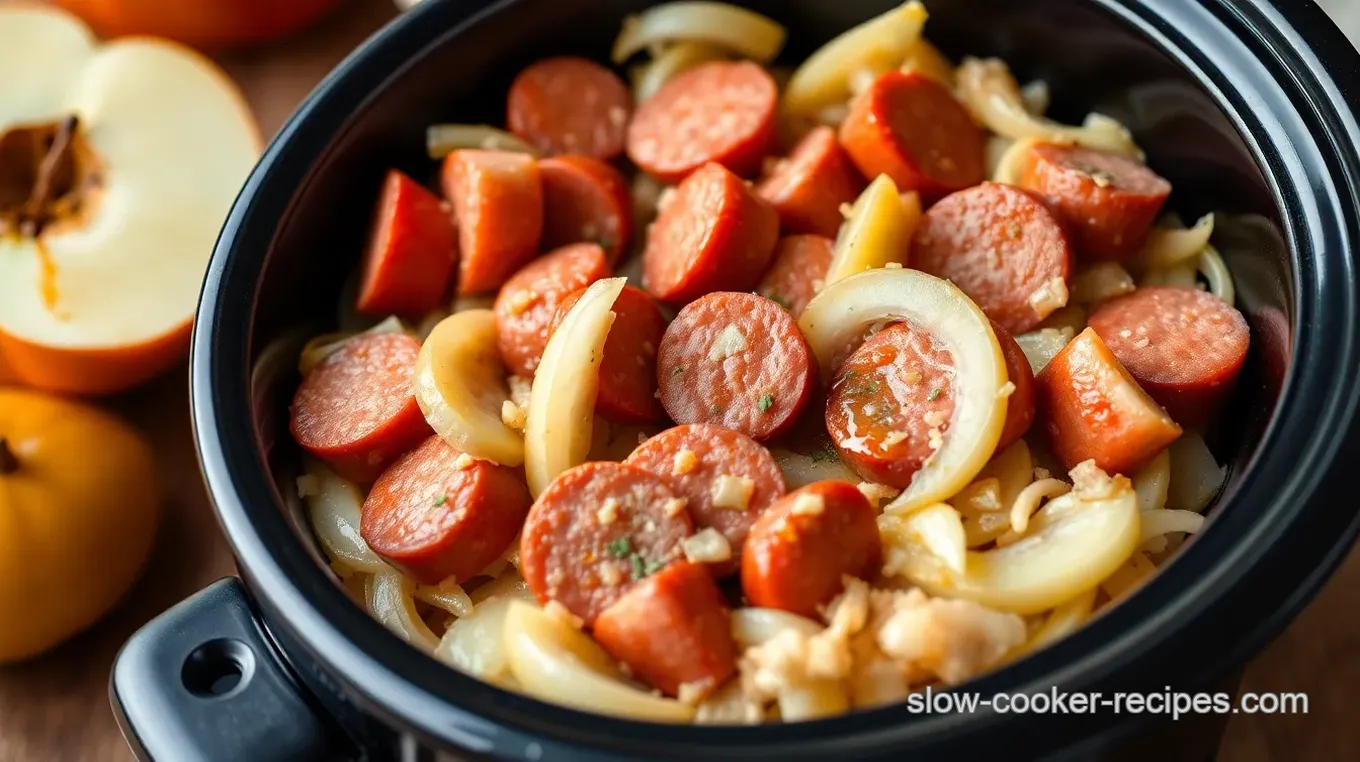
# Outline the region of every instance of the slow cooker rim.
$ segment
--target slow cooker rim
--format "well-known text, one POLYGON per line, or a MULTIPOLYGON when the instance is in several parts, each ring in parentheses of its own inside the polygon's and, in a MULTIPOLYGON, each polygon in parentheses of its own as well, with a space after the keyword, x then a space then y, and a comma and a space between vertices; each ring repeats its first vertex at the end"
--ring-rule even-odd
MULTIPOLYGON (((506 694, 449 670, 417 687, 419 673, 370 654, 366 664, 343 664, 331 647, 360 653, 352 629, 407 664, 424 663, 424 657, 401 644, 351 603, 297 546, 288 566, 305 568, 285 571, 275 548, 268 548, 246 506, 263 495, 275 510, 274 490, 250 429, 248 382, 228 378, 242 369, 223 359, 226 354, 246 357, 248 330, 218 320, 224 281, 241 261, 245 235, 267 242, 308 168, 343 132, 348 111, 335 107, 356 97, 355 91, 400 75, 411 50, 422 50, 460 32, 458 27, 482 13, 496 13, 513 2, 502 2, 485 9, 472 2, 429 3, 380 32, 329 75, 275 140, 238 201, 214 255, 194 339, 193 388, 195 425, 202 462, 223 525, 261 600, 294 635, 380 714, 431 737, 484 749, 498 733, 497 750, 545 741, 542 735, 551 729, 566 746, 587 741, 567 731, 572 727, 596 740, 613 729, 636 742, 668 741, 673 729, 589 715, 506 694), (472 696, 465 706, 480 706, 483 718, 440 697, 456 694, 472 696), (333 118, 330 130, 320 128, 328 109, 333 118), (548 718, 541 725, 525 722, 535 717, 548 718), (519 731, 508 738, 506 724, 519 731)), ((685 729, 679 742, 689 749, 744 743, 806 744, 816 738, 874 737, 890 717, 900 727, 901 716, 889 708, 804 725, 765 728, 685 729)), ((1236 8, 1223 0, 1205 0, 1200 4, 1228 17, 1240 34, 1243 24, 1264 24, 1269 32, 1338 60, 1356 55, 1317 7, 1272 8, 1260 0, 1236 8)), ((1106 616, 1071 639, 1074 644, 1034 656, 1026 664, 1048 663, 1049 669, 1030 670, 1045 676, 1057 674, 1058 651, 1076 651, 1078 641, 1111 643, 1133 639, 1134 627, 1107 639, 1118 618, 1106 616)), ((1333 158, 1349 181, 1350 210, 1355 208, 1356 131, 1352 114, 1332 114, 1331 121, 1348 129, 1350 142, 1333 144, 1333 158)), ((1093 0, 1146 31, 1157 0, 1093 0)), ((1312 76, 1315 85, 1339 94, 1343 88, 1322 70, 1314 55, 1313 65, 1290 63, 1293 76, 1312 76)), ((1006 686, 1010 668, 972 684, 969 689, 1006 686)), ((1264 449, 1280 421, 1275 420, 1246 476, 1272 454, 1264 449)), ((1344 420, 1354 416, 1354 395, 1339 408, 1344 420)), ((1278 407, 1283 411, 1296 381, 1292 373, 1278 407)), ((925 733, 964 718, 944 718, 925 733)), ((1306 307, 1301 284, 1296 284, 1296 301, 1306 307)), ((1303 604, 1308 594, 1299 593, 1289 608, 1303 604)), ((1337 539, 1354 536, 1353 521, 1337 539)), ((291 534, 280 518, 273 531, 291 534)), ((1313 586, 1324 574, 1319 567, 1311 574, 1313 586)), ((1358 237, 1352 229, 1341 234, 1348 241, 1358 237)), ((1353 317, 1354 290, 1346 296, 1353 317)), ((1136 606, 1137 597, 1112 612, 1136 606)), ((1151 649, 1145 642, 1127 653, 1151 649)), ((1311 104, 1325 112, 1332 103, 1311 104)), ((1170 583, 1167 574, 1151 585, 1170 583)), ((1082 663, 1097 661, 1094 651, 1082 663)), ((981 717, 967 719, 974 728, 981 717)))

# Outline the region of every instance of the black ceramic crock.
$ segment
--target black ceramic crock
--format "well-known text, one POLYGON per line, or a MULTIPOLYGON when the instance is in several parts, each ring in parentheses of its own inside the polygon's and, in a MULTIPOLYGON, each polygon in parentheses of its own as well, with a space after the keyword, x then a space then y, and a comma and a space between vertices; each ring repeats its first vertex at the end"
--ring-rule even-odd
MULTIPOLYGON (((423 153, 423 129, 435 121, 500 122, 507 84, 518 69, 535 58, 569 51, 602 58, 624 15, 650 4, 641 0, 428 0, 373 37, 319 86, 270 146, 229 216, 206 279, 193 345, 192 398, 201 465, 244 580, 225 580, 163 615, 128 642, 113 671, 110 694, 130 745, 146 758, 164 760, 421 759, 973 759, 1004 755, 1012 759, 1212 758, 1226 716, 1193 716, 1174 723, 1146 715, 918 714, 893 706, 812 723, 741 728, 657 726, 585 714, 499 690, 436 663, 386 631, 342 592, 317 550, 292 486, 298 458, 284 427, 297 349, 308 335, 331 328, 338 292, 355 265, 382 174, 391 165, 423 178, 436 169, 423 153)), ((1351 105, 1360 94, 1360 57, 1311 0, 929 0, 929 36, 949 54, 1001 55, 1025 78, 1042 77, 1052 85, 1055 115, 1072 121, 1097 108, 1129 124, 1153 166, 1175 184, 1174 204, 1184 217, 1219 211, 1216 241, 1233 271, 1253 336, 1252 354, 1230 410, 1211 445, 1232 471, 1205 532, 1144 589, 1060 644, 967 686, 978 692, 1233 690, 1242 665, 1290 620, 1339 562, 1358 530, 1353 482, 1360 432, 1354 432, 1360 371, 1354 246, 1360 237, 1360 132, 1351 105)), ((788 25, 787 62, 796 61, 830 36, 895 4, 896 0, 764 0, 744 3, 788 25)))

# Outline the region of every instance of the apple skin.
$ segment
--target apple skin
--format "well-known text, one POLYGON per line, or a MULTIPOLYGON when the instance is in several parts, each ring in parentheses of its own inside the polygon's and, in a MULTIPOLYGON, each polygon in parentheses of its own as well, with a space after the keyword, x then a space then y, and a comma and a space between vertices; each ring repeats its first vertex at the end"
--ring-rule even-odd
POLYGON ((283 37, 301 29, 339 4, 340 0, 56 0, 56 4, 80 16, 104 39, 130 35, 150 35, 168 38, 207 51, 216 51, 283 37))
POLYGON ((106 396, 130 390, 160 375, 180 362, 187 355, 192 331, 192 321, 188 321, 164 334, 138 344, 105 348, 59 349, 25 341, 0 331, 0 386, 12 380, 34 388, 55 393, 86 396, 106 396))

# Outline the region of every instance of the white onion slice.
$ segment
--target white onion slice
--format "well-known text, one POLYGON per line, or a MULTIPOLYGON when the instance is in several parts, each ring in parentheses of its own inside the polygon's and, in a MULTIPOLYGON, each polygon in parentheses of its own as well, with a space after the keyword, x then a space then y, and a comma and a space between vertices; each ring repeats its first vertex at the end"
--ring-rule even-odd
POLYGON ((900 195, 894 182, 886 175, 880 175, 861 194, 854 204, 850 215, 841 227, 834 245, 832 259, 825 276, 823 288, 854 274, 868 270, 884 267, 890 263, 906 265, 913 234, 921 216, 921 205, 916 192, 900 195))
POLYGON ((394 316, 390 316, 377 324, 359 333, 345 332, 330 333, 315 337, 308 341, 300 353, 298 367, 299 373, 305 376, 329 356, 342 348, 351 341, 359 336, 388 333, 402 333, 408 331, 400 319, 394 316))
POLYGON ((859 476, 843 462, 837 453, 831 449, 811 455, 806 455, 779 448, 771 448, 770 452, 779 466, 789 490, 794 490, 818 481, 831 480, 845 481, 854 484, 860 481, 859 476))
POLYGON ((786 629, 791 629, 802 635, 810 637, 820 632, 824 629, 820 623, 802 616, 778 609, 751 607, 736 608, 732 613, 731 627, 733 636, 740 648, 745 649, 765 643, 786 629))
POLYGON ((1166 501, 1167 509, 1202 512, 1220 489, 1226 478, 1226 470, 1219 465, 1199 433, 1192 431, 1187 431, 1169 446, 1171 476, 1166 501))
POLYGON ((1034 374, 1040 373, 1052 359, 1071 341, 1075 334, 1071 328, 1043 328, 1015 336, 1016 341, 1025 355, 1034 374))
POLYGON ((1043 80, 1033 80, 1020 88, 1020 96, 1027 111, 1037 117, 1042 116, 1048 109, 1051 103, 1051 93, 1048 83, 1043 80))
POLYGON ((1139 510, 1144 513, 1165 508, 1171 475, 1171 462, 1169 451, 1163 450, 1146 466, 1136 473, 1132 478, 1133 486, 1138 498, 1139 510))
POLYGON ((535 598, 526 585, 484 598, 467 614, 460 617, 448 628, 434 653, 435 657, 467 673, 482 679, 504 684, 504 678, 509 676, 509 663, 503 635, 506 617, 510 604, 516 600, 534 603, 535 598))
POLYGON ((621 64, 642 50, 674 42, 701 42, 734 52, 760 63, 767 63, 775 58, 784 45, 785 31, 781 25, 764 16, 743 8, 724 3, 679 1, 656 5, 638 15, 625 18, 622 29, 613 46, 611 57, 615 64, 621 64))
POLYGON ((952 573, 961 574, 965 573, 967 550, 967 540, 961 516, 957 510, 945 503, 936 503, 919 509, 906 516, 883 514, 878 517, 880 532, 893 545, 913 543, 937 557, 952 573))
POLYGON ((1041 141, 1034 138, 1022 138, 1013 140, 999 136, 993 136, 988 140, 989 151, 998 151, 991 165, 993 168, 990 175, 992 182, 1014 185, 1019 185, 1024 169, 1024 162, 1033 146, 1041 141))
POLYGON ((461 617, 469 615, 473 610, 474 605, 471 599, 461 586, 456 581, 449 579, 437 585, 416 585, 413 595, 416 599, 441 609, 456 616, 461 617))
POLYGON ((783 687, 778 691, 777 702, 782 722, 806 721, 842 715, 850 710, 850 702, 846 691, 839 680, 817 679, 783 687))
POLYGON ((1025 643, 1018 647, 1007 656, 1007 661, 1013 661, 1021 657, 1038 651, 1070 635, 1082 626, 1092 613, 1098 588, 1092 588, 1069 601, 1053 609, 1038 629, 1031 633, 1025 643))
POLYGON ((1213 246, 1207 246, 1199 253, 1196 263, 1196 267, 1208 283, 1208 291, 1231 306, 1235 304, 1235 289, 1233 277, 1222 257, 1213 246))
POLYGON ((1163 509, 1141 512, 1142 542, 1171 533, 1180 532, 1195 534, 1202 530, 1205 520, 1203 515, 1191 511, 1163 509))
POLYGON ((1070 299, 1072 303, 1093 306, 1117 297, 1133 292, 1136 288, 1133 278, 1123 266, 1116 262, 1101 262, 1085 268, 1073 276, 1070 288, 1070 299))
POLYGON ((722 48, 701 42, 679 42, 668 47, 657 57, 645 64, 634 68, 630 73, 634 102, 642 103, 656 93, 668 81, 684 71, 706 62, 723 59, 726 53, 722 48))
POLYGON ((505 616, 503 635, 511 671, 525 693, 541 699, 587 711, 641 720, 684 723, 692 720, 694 708, 678 701, 659 697, 625 683, 612 660, 589 636, 525 601, 511 601, 505 616))
POLYGON ((455 150, 467 149, 490 150, 525 153, 536 157, 540 155, 538 150, 518 137, 506 131, 487 125, 455 124, 433 124, 426 129, 426 143, 427 153, 431 159, 442 159, 455 150))
POLYGON ((1145 271, 1139 282, 1139 287, 1160 286, 1183 288, 1197 288, 1196 268, 1192 265, 1181 264, 1165 268, 1150 269, 1145 271))
POLYGON ((1153 227, 1148 233, 1137 261, 1145 268, 1163 268, 1188 262, 1208 245, 1214 229, 1215 219, 1213 213, 1202 216, 1191 228, 1175 228, 1153 227))
POLYGON ((525 444, 519 433, 502 421, 501 410, 509 396, 504 370, 496 344, 496 318, 491 310, 468 310, 450 316, 437 325, 423 344, 417 359, 413 380, 416 399, 427 421, 437 434, 455 448, 474 457, 513 467, 524 462, 525 444))
POLYGON ((393 570, 366 543, 360 534, 361 509, 364 499, 362 491, 355 485, 337 475, 319 462, 309 461, 304 471, 315 482, 315 488, 305 495, 311 526, 330 560, 359 571, 371 574, 385 573, 393 570))
POLYGON ((868 70, 879 73, 901 66, 920 39, 928 14, 920 2, 912 0, 846 31, 825 44, 810 56, 795 70, 785 90, 784 106, 791 114, 813 116, 827 106, 846 100, 850 95, 850 81, 857 72, 868 70))
POLYGON ((413 645, 432 654, 441 641, 427 626, 416 611, 412 595, 414 583, 402 573, 392 569, 375 574, 366 581, 366 598, 369 611, 380 623, 413 645))
POLYGON ((533 381, 525 431, 525 469, 530 490, 536 497, 560 473, 585 461, 591 447, 595 400, 598 386, 598 371, 604 345, 615 317, 612 306, 626 283, 625 278, 603 279, 591 285, 566 315, 548 342, 533 381))
POLYGON ((1120 567, 1102 582, 1099 589, 1105 593, 1112 601, 1118 601, 1130 594, 1156 573, 1157 567, 1148 557, 1145 553, 1140 551, 1133 554, 1127 562, 1120 567))
POLYGON ((903 319, 927 331, 951 352, 955 366, 955 409, 940 448, 928 459, 905 490, 884 509, 897 514, 950 497, 972 481, 994 452, 1006 414, 1006 398, 998 393, 1008 382, 1004 359, 987 317, 971 300, 948 281, 917 271, 903 268, 872 270, 847 277, 829 286, 812 299, 798 323, 818 359, 823 380, 834 377, 833 358, 874 322, 903 319))

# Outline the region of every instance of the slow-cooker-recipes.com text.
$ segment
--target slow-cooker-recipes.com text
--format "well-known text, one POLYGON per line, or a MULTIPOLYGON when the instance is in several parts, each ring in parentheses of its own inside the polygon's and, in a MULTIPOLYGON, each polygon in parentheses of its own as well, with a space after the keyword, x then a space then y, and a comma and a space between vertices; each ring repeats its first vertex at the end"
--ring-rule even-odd
POLYGON ((1168 716, 1174 720, 1192 714, 1308 714, 1310 697, 1303 692, 1244 693, 1235 699, 1231 693, 1181 692, 1166 688, 1162 692, 1140 693, 1063 692, 1056 688, 1040 693, 1000 693, 987 696, 967 691, 937 690, 929 686, 923 690, 910 694, 902 704, 906 711, 915 714, 942 714, 986 712, 1021 714, 1146 714, 1168 716))
POLYGON ((1046 83, 1019 84, 1001 59, 950 61, 922 37, 927 10, 910 1, 843 34, 791 71, 772 66, 786 31, 758 14, 723 4, 662 4, 626 21, 612 56, 633 78, 581 57, 544 58, 518 73, 506 96, 506 128, 452 123, 429 127, 427 151, 441 162, 439 195, 394 169, 385 181, 363 264, 342 307, 342 332, 316 338, 303 350, 290 428, 309 458, 298 486, 337 577, 384 625, 451 666, 505 688, 582 709, 657 722, 750 723, 813 719, 940 692, 1048 646, 1130 595, 1196 533, 1225 476, 1202 436, 1229 395, 1251 341, 1207 215, 1188 227, 1167 206, 1173 190, 1118 121, 1093 113, 1076 127, 1048 119, 1046 83))

